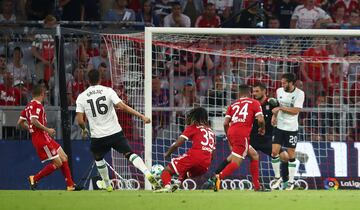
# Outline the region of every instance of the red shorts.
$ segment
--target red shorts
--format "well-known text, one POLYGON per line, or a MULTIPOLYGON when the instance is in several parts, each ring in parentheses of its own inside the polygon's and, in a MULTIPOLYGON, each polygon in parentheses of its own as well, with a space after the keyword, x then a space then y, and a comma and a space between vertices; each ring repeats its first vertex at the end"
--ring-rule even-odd
POLYGON ((249 143, 249 137, 247 137, 239 135, 230 134, 229 136, 228 134, 228 139, 232 148, 232 155, 233 155, 240 158, 245 159, 246 156, 249 149, 250 144, 249 143))
POLYGON ((33 144, 39 157, 41 160, 41 162, 43 162, 54 159, 57 157, 59 157, 58 152, 59 147, 60 149, 60 145, 54 140, 48 136, 38 136, 34 137, 33 135, 32 142, 33 144))
POLYGON ((173 169, 175 173, 179 175, 179 180, 182 181, 187 178, 199 176, 205 174, 210 166, 211 162, 211 157, 201 158, 200 158, 196 155, 186 153, 181 156, 172 159, 171 162, 168 166, 173 169), (194 157, 197 156, 196 158, 194 157))

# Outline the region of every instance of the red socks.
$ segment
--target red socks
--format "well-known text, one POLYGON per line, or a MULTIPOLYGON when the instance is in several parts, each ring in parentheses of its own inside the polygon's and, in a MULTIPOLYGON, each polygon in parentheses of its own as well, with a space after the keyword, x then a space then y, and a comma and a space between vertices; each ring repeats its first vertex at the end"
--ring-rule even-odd
POLYGON ((221 173, 220 171, 220 179, 223 179, 228 176, 232 174, 239 166, 234 162, 230 162, 222 171, 221 173))
POLYGON ((171 177, 172 177, 169 171, 165 170, 164 169, 161 175, 161 177, 163 185, 164 186, 171 184, 171 177))
POLYGON ((259 161, 257 160, 251 160, 250 165, 250 172, 252 176, 252 180, 255 190, 258 190, 260 188, 259 177, 259 161))
POLYGON ((60 168, 63 175, 64 175, 67 186, 74 186, 74 182, 73 182, 70 169, 68 163, 68 161, 64 162, 63 161, 61 168, 60 168))
POLYGON ((40 171, 34 176, 34 181, 37 182, 44 177, 47 176, 56 170, 58 168, 52 163, 51 163, 47 165, 40 171))

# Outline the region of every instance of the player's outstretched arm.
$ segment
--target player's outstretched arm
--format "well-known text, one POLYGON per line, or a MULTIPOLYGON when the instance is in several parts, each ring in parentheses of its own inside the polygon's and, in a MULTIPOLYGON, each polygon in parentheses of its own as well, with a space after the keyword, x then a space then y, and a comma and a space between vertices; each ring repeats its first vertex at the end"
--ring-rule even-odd
POLYGON ((19 118, 18 122, 17 123, 17 124, 20 128, 25 130, 29 130, 29 127, 25 119, 19 118))
POLYGON ((169 158, 171 154, 180 146, 184 143, 186 139, 184 137, 180 136, 179 137, 175 143, 173 143, 169 149, 164 155, 167 159, 168 156, 169 158))
POLYGON ((54 137, 56 132, 55 129, 51 128, 49 128, 43 125, 39 122, 37 118, 33 117, 31 117, 31 121, 32 125, 33 125, 38 128, 48 133, 50 136, 54 137))
POLYGON ((121 101, 115 105, 116 107, 117 108, 122 110, 130 114, 138 117, 142 119, 146 124, 151 123, 151 122, 150 118, 147 117, 130 107, 121 101))

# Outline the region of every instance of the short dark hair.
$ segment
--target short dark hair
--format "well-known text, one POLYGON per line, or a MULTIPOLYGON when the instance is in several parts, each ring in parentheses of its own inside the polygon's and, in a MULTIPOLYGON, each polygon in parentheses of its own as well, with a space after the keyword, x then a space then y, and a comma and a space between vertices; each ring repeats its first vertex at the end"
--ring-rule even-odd
POLYGON ((107 68, 107 64, 105 62, 101 62, 99 65, 99 67, 107 68))
POLYGON ((239 86, 239 94, 242 95, 250 95, 250 87, 246 84, 242 84, 240 85, 239 86))
POLYGON ((295 74, 291 73, 284 73, 281 78, 282 79, 286 79, 288 83, 289 82, 290 83, 291 81, 294 85, 296 81, 296 77, 295 74))
POLYGON ((258 87, 262 90, 266 90, 266 86, 262 83, 261 82, 257 82, 252 86, 254 87, 258 87))
POLYGON ((180 6, 181 8, 181 5, 179 1, 176 1, 171 4, 172 6, 173 9, 175 6, 180 6))
POLYGON ((40 96, 41 94, 45 89, 44 85, 40 84, 37 84, 33 86, 32 89, 32 96, 35 97, 40 96))
POLYGON ((209 125, 208 116, 207 110, 201 107, 197 107, 189 111, 186 118, 186 124, 189 125, 193 124, 198 125, 209 125))
POLYGON ((100 75, 99 71, 95 69, 91 69, 88 73, 88 76, 90 85, 97 85, 100 79, 100 75))

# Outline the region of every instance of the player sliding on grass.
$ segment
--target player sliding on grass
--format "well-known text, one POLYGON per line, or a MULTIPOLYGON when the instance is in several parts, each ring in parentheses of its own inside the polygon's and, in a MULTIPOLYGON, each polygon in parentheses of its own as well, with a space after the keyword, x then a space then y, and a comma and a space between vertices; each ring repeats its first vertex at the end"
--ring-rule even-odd
POLYGON ((77 188, 73 182, 68 162, 67 156, 60 145, 53 139, 56 131, 52 128, 48 128, 47 125, 46 114, 42 103, 46 95, 45 87, 38 85, 33 87, 32 92, 33 99, 25 108, 21 113, 18 121, 18 125, 27 130, 31 133, 32 142, 35 148, 38 155, 43 163, 48 161, 52 161, 47 164, 44 168, 35 175, 29 176, 29 180, 31 189, 35 190, 39 181, 43 178, 49 175, 55 171, 55 170, 60 169, 65 178, 67 186, 67 190, 70 191, 80 190, 80 188, 77 188))
POLYGON ((165 157, 169 157, 173 152, 187 140, 192 141, 192 146, 184 155, 172 159, 170 164, 164 169, 161 175, 162 182, 164 187, 159 190, 154 191, 156 192, 174 192, 179 186, 176 184, 171 185, 171 179, 173 175, 178 174, 180 183, 187 178, 199 176, 205 174, 210 166, 213 152, 215 149, 215 134, 209 126, 208 119, 208 112, 203 108, 199 107, 191 110, 187 116, 186 122, 187 126, 184 131, 173 145, 169 149, 165 154, 165 157))
POLYGON ((77 114, 76 118, 82 130, 83 137, 87 136, 87 131, 84 120, 85 114, 89 122, 91 138, 91 144, 90 148, 94 156, 96 165, 102 179, 105 183, 105 187, 108 192, 112 191, 113 189, 110 182, 107 166, 104 159, 105 154, 112 148, 121 153, 137 168, 143 173, 155 189, 160 188, 160 184, 156 180, 145 165, 141 157, 133 152, 123 132, 118 120, 115 110, 117 108, 142 119, 146 123, 151 123, 150 119, 137 111, 128 106, 121 100, 113 89, 100 85, 100 72, 94 69, 89 71, 88 75, 90 86, 82 93, 78 97, 76 101, 76 110, 77 114))
MULTIPOLYGON (((250 87, 246 85, 239 85, 239 94, 240 98, 230 105, 227 110, 224 123, 224 127, 225 133, 229 142, 230 148, 232 152, 228 158, 221 164, 226 163, 226 167, 214 176, 214 191, 218 191, 220 188, 220 184, 221 180, 230 175, 237 169, 248 154, 249 150, 258 156, 256 151, 250 146, 249 138, 253 123, 255 118, 257 119, 259 127, 258 131, 260 135, 265 135, 265 123, 260 103, 256 100, 249 97, 250 95, 250 87)), ((260 187, 258 180, 258 175, 252 173, 253 177, 253 182, 257 191, 260 187)), ((256 159, 256 167, 258 163, 256 159)), ((249 155, 250 156, 256 156, 254 155, 249 155)))

